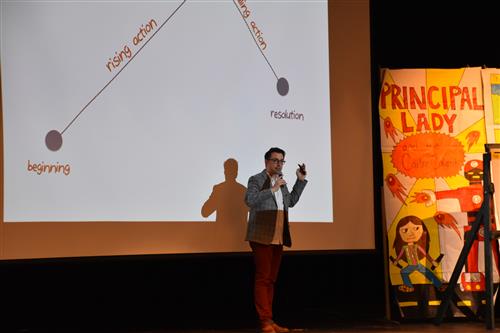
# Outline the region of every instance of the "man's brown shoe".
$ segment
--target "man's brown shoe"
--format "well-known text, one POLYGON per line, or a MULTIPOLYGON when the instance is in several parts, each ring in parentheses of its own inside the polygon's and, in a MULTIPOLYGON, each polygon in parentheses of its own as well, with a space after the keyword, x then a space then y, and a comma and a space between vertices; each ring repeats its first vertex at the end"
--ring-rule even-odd
POLYGON ((261 326, 260 332, 263 333, 277 333, 277 331, 275 331, 274 324, 270 322, 265 322, 267 323, 262 323, 261 326))
POLYGON ((290 332, 290 329, 286 328, 287 327, 282 327, 276 324, 277 323, 273 323, 271 324, 273 328, 276 333, 286 333, 290 332))

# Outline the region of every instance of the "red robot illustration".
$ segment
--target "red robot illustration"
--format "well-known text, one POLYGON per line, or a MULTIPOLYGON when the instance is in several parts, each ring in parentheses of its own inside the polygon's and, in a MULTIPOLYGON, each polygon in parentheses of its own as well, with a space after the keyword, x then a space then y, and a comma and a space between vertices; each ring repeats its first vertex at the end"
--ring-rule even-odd
MULTIPOLYGON (((411 202, 424 203, 429 206, 442 199, 457 199, 459 203, 461 212, 467 212, 468 225, 464 227, 464 242, 465 242, 475 220, 478 212, 484 200, 482 183, 483 177, 483 162, 480 160, 470 160, 464 166, 464 176, 469 182, 469 186, 459 188, 450 190, 436 191, 425 190, 421 192, 415 193, 414 198, 411 202)), ((485 231, 481 228, 473 243, 466 262, 465 269, 461 277, 461 284, 466 291, 485 291, 485 280, 484 273, 479 271, 478 258, 479 242, 484 241, 483 235, 485 231)), ((496 260, 497 255, 496 251, 493 251, 496 260)), ((495 229, 494 222, 491 228, 495 229)))

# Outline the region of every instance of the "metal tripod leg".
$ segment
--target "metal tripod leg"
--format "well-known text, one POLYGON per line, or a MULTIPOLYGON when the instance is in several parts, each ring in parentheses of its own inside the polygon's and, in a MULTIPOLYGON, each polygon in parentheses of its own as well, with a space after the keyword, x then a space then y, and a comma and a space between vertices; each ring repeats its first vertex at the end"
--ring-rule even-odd
POLYGON ((486 300, 485 315, 486 327, 489 329, 494 329, 495 324, 494 313, 493 290, 493 280, 492 257, 492 249, 491 214, 491 199, 494 191, 492 182, 491 181, 491 155, 488 149, 488 153, 483 155, 483 163, 484 167, 483 171, 484 201, 481 208, 484 209, 484 217, 483 221, 484 231, 484 247, 485 269, 485 281, 486 285, 485 296, 486 300))
POLYGON ((482 205, 478 213, 470 231, 467 236, 465 244, 460 254, 454 269, 448 285, 444 294, 443 300, 441 301, 434 323, 438 326, 442 321, 453 295, 455 288, 457 282, 468 255, 481 224, 483 217, 483 207, 482 205))

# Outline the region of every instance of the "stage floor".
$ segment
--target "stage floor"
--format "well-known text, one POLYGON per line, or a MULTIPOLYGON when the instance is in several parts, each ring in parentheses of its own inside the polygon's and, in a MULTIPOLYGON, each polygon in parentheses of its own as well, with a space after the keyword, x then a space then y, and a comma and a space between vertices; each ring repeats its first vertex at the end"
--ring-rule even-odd
MULTIPOLYGON (((497 318, 496 325, 498 327, 493 330, 488 330, 484 322, 476 321, 463 321, 445 322, 438 326, 435 325, 431 322, 421 322, 403 323, 384 321, 360 322, 352 322, 332 323, 328 326, 323 326, 311 325, 311 327, 293 327, 291 332, 322 333, 352 332, 361 333, 365 332, 372 333, 404 332, 405 333, 424 333, 428 332, 437 333, 472 333, 498 331, 500 332, 500 320, 497 318)), ((63 328, 60 327, 51 329, 28 329, 14 330, 9 332, 22 333, 60 332, 71 333, 171 333, 258 333, 259 331, 255 328, 228 328, 220 329, 210 328, 202 329, 174 328, 162 329, 158 328, 152 329, 128 329, 106 328, 103 327, 95 328, 78 329, 70 327, 63 328)))
MULTIPOLYGON (((443 333, 472 333, 498 331, 500 332, 500 321, 498 321, 498 327, 493 330, 487 330, 484 322, 460 322, 444 323, 439 326, 429 323, 391 323, 387 322, 371 323, 365 323, 359 324, 353 323, 349 325, 344 324, 332 327, 310 328, 305 327, 301 328, 292 328, 292 332, 323 333, 352 332, 361 333, 365 332, 374 333, 401 332, 408 333, 424 333, 428 332, 443 333)), ((258 329, 228 329, 214 330, 208 329, 206 330, 161 330, 141 331, 135 333, 171 333, 175 332, 184 333, 258 333, 258 329)))

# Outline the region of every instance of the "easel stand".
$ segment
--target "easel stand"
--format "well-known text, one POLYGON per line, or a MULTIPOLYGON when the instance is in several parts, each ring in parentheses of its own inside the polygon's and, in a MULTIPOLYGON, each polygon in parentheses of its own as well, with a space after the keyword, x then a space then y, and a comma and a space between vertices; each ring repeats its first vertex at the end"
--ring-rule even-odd
POLYGON ((492 244, 492 240, 499 237, 499 233, 491 231, 491 202, 493 198, 494 188, 491 178, 491 146, 500 146, 496 145, 485 144, 486 151, 483 155, 483 191, 484 199, 476 218, 472 225, 470 233, 468 233, 465 244, 460 254, 445 292, 434 321, 435 325, 440 325, 448 308, 454 294, 458 279, 464 266, 473 243, 477 236, 482 224, 484 230, 484 247, 485 269, 485 321, 487 329, 495 329, 493 290, 492 244))

